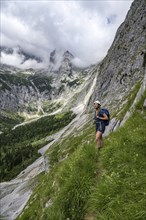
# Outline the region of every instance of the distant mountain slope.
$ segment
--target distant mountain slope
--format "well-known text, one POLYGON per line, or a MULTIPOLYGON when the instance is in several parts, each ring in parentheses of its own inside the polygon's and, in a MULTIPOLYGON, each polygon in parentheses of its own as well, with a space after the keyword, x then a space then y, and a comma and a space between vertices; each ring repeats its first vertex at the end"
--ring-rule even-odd
MULTIPOLYGON (((7 111, 16 112, 31 114, 32 115, 49 113, 53 111, 58 109, 58 107, 62 107, 68 103, 70 99, 76 94, 76 97, 80 96, 79 92, 86 85, 87 81, 92 83, 92 79, 94 78, 93 74, 95 67, 93 66, 85 69, 81 69, 77 68, 72 64, 72 60, 73 56, 68 50, 63 55, 63 56, 59 63, 58 69, 56 69, 57 61, 55 61, 57 54, 52 52, 50 58, 52 65, 48 67, 48 69, 35 70, 33 69, 22 70, 14 67, 5 65, 1 65, 0 78, 0 107, 3 111, 7 111)), ((71 104, 70 102, 68 106, 73 105, 73 99, 71 104)), ((86 90, 88 91, 90 84, 86 90)))

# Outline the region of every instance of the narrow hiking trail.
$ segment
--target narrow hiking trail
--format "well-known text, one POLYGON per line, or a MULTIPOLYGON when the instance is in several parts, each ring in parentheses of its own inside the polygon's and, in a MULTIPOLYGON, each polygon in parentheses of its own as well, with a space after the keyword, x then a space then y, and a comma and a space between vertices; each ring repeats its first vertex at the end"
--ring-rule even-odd
POLYGON ((62 108, 59 109, 53 112, 48 114, 47 113, 43 113, 45 114, 41 116, 36 115, 35 114, 33 118, 31 118, 28 120, 16 125, 12 128, 12 130, 16 129, 16 128, 30 123, 38 120, 43 117, 54 115, 61 112, 62 110, 62 108))
POLYGON ((36 184, 36 180, 35 177, 39 174, 44 171, 48 171, 49 170, 48 166, 48 162, 46 158, 45 157, 45 153, 48 149, 51 146, 63 138, 68 136, 68 135, 72 134, 74 129, 80 129, 91 119, 88 114, 85 114, 86 107, 95 87, 98 73, 98 71, 93 80, 92 86, 91 86, 83 100, 77 107, 73 108, 72 109, 73 112, 77 114, 77 116, 66 126, 58 132, 50 136, 54 140, 48 144, 37 151, 42 155, 42 156, 20 173, 16 178, 12 180, 7 182, 3 182, 0 184, 1 196, 0 198, 1 202, 1 208, 0 212, 1 218, 3 220, 7 219, 8 220, 12 220, 14 219, 20 214, 30 197, 36 184))

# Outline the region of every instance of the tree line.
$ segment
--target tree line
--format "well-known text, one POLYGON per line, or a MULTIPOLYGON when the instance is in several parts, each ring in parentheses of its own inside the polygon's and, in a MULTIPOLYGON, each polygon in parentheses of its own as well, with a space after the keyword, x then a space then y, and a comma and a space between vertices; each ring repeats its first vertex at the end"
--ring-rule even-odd
POLYGON ((0 161, 1 172, 0 174, 1 180, 8 180, 15 176, 22 170, 24 169, 31 163, 39 156, 37 152, 39 148, 40 148, 49 142, 45 141, 44 141, 37 144, 32 144, 43 138, 59 130, 68 124, 75 116, 71 111, 70 111, 61 115, 61 117, 55 116, 56 115, 43 117, 42 118, 36 121, 26 125, 18 127, 15 129, 5 133, 0 134, 0 143, 1 147, 0 156, 1 160, 0 161))

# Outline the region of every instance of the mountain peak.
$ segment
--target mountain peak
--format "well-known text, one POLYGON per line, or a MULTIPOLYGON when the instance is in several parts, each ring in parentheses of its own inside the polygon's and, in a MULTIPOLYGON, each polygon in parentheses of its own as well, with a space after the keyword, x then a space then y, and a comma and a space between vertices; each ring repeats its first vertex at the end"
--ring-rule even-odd
POLYGON ((53 64, 55 63, 56 52, 55 48, 50 54, 50 63, 54 63, 53 64))
POLYGON ((63 57, 69 59, 69 60, 74 58, 75 57, 71 54, 73 53, 70 53, 68 50, 64 52, 63 57))

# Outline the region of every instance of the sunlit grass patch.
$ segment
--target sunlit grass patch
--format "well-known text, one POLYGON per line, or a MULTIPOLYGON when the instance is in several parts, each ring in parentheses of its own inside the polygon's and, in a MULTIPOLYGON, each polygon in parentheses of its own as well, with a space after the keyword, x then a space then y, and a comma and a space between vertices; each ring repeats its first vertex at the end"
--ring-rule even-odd
POLYGON ((93 219, 106 220, 110 219, 115 220, 119 219, 120 220, 135 220, 137 219, 142 220, 146 219, 146 172, 145 174, 146 166, 146 112, 142 108, 143 100, 143 96, 138 104, 139 108, 134 112, 126 123, 118 131, 111 134, 105 141, 105 145, 106 147, 102 150, 100 158, 100 165, 104 171, 100 177, 100 181, 94 185, 90 199, 88 202, 89 206, 88 205, 89 212, 93 212, 97 217, 93 219))

